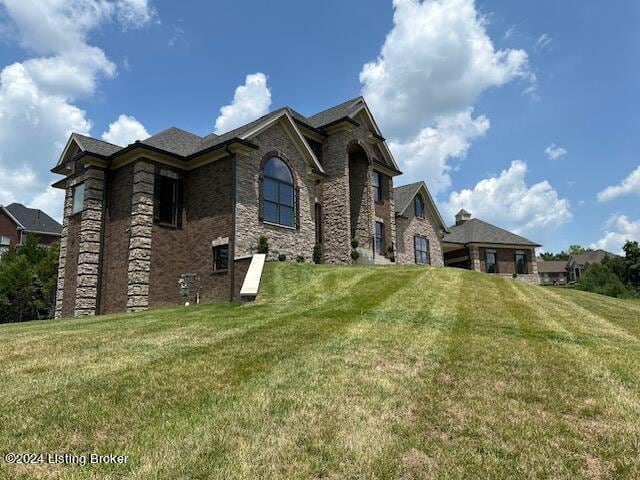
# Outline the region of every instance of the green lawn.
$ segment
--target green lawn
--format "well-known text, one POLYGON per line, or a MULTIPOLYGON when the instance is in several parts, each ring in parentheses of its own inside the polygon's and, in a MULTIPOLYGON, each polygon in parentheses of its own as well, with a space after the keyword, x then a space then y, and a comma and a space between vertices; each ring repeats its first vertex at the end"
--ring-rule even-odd
POLYGON ((0 459, 0 478, 275 478, 279 479, 416 478, 640 478, 640 301, 624 301, 566 289, 532 287, 463 270, 408 267, 349 267, 267 264, 260 301, 244 305, 218 304, 117 316, 0 326, 0 453, 13 452, 128 454, 126 465, 8 465, 0 459))

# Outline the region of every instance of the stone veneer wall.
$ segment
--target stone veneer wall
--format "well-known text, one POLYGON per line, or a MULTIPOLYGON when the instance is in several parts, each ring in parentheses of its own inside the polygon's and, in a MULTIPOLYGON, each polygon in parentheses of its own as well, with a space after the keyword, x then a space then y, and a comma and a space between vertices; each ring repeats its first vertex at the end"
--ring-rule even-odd
POLYGON ((63 226, 60 240, 59 263, 56 294, 55 318, 58 319, 63 316, 63 308, 65 281, 65 270, 67 262, 67 249, 69 229, 69 219, 71 215, 73 203, 72 192, 72 188, 67 188, 65 194, 63 220, 63 226))
MULTIPOLYGON (((276 124, 260 134, 253 140, 261 148, 246 155, 237 154, 236 187, 236 241, 235 256, 240 257, 256 253, 258 238, 264 234, 269 240, 269 258, 275 258, 279 254, 285 254, 289 260, 294 260, 297 255, 303 255, 307 262, 311 261, 315 242, 315 179, 310 179, 311 168, 298 152, 290 138, 280 125, 276 124), (260 167, 264 156, 271 151, 281 153, 292 167, 296 185, 299 189, 300 225, 299 229, 272 225, 259 220, 260 208, 259 202, 260 188, 260 167)), ((331 231, 326 230, 327 239, 332 235, 331 231)), ((348 197, 345 202, 348 206, 348 197)), ((347 230, 349 222, 347 218, 347 230)))
POLYGON ((154 202, 153 194, 154 188, 154 164, 139 160, 134 166, 133 175, 133 190, 131 208, 131 229, 129 245, 127 303, 127 311, 137 311, 146 309, 149 305, 149 284, 151 261, 151 246, 153 222, 154 202))
POLYGON ((429 240, 429 253, 432 266, 444 266, 444 262, 440 237, 440 231, 434 219, 428 210, 425 213, 425 219, 420 219, 415 216, 414 202, 412 201, 405 212, 405 216, 398 216, 397 221, 398 249, 397 258, 399 264, 415 264, 414 236, 419 235, 425 237, 429 240))
POLYGON ((81 215, 78 252, 75 310, 74 317, 96 315, 98 281, 100 257, 100 248, 102 224, 104 184, 105 171, 93 168, 88 168, 83 175, 84 183, 84 208, 81 215))
POLYGON ((365 157, 355 156, 349 162, 349 191, 350 203, 349 201, 351 235, 355 236, 359 241, 359 245, 364 248, 370 248, 372 241, 372 224, 371 205, 372 193, 370 189, 372 175, 372 171, 365 157))

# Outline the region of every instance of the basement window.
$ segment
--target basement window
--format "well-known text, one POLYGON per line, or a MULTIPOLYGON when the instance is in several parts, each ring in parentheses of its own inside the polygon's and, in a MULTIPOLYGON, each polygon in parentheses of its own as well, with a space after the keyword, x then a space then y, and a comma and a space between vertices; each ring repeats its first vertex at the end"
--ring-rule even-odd
POLYGON ((228 268, 228 264, 229 248, 228 243, 224 245, 214 246, 213 249, 213 272, 222 271, 226 271, 228 268))
POLYGON ((73 197, 72 214, 78 213, 82 211, 84 207, 84 203, 85 189, 84 183, 74 186, 72 194, 73 197))

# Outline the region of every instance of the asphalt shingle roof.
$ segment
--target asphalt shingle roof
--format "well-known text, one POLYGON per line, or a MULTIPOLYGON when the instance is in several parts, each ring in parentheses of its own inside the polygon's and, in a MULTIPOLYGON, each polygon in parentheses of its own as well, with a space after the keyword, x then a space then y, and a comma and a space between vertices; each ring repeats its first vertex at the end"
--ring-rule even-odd
POLYGON ((199 136, 175 127, 170 128, 148 138, 142 141, 142 143, 171 152, 182 156, 186 156, 198 150, 203 138, 199 136))
POLYGON ((448 228, 450 232, 443 237, 443 242, 462 244, 477 243, 503 244, 529 246, 541 246, 525 238, 490 224, 478 219, 471 219, 459 225, 454 225, 448 228))
POLYGON ((566 270, 568 261, 551 261, 537 260, 538 273, 552 273, 565 272, 566 270))
POLYGON ((122 149, 123 147, 87 136, 76 133, 72 134, 81 145, 85 151, 101 155, 108 156, 122 149))
POLYGON ((584 254, 574 255, 571 258, 576 264, 581 266, 587 264, 599 263, 607 256, 613 257, 617 257, 617 255, 606 251, 601 249, 598 249, 584 254))
POLYGON ((38 209, 27 208, 27 207, 19 203, 13 203, 5 207, 11 214, 27 231, 47 233, 60 235, 62 231, 62 225, 49 216, 45 213, 38 209))
POLYGON ((355 103, 362 99, 362 97, 357 97, 320 112, 308 117, 308 122, 312 127, 318 128, 345 117, 352 113, 352 108, 355 103))
POLYGON ((394 188, 394 200, 397 213, 402 214, 413 200, 415 196, 418 192, 420 188, 423 184, 423 182, 416 182, 414 183, 394 188))

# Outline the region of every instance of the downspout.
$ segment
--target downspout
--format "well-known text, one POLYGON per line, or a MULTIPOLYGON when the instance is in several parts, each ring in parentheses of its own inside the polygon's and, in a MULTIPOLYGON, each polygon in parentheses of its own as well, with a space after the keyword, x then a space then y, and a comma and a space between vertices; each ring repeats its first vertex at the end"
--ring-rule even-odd
POLYGON ((225 151, 231 156, 232 178, 232 191, 231 200, 232 204, 231 207, 232 211, 231 224, 231 232, 229 249, 230 263, 229 268, 230 280, 229 282, 230 286, 229 301, 233 303, 235 295, 235 257, 236 223, 236 155, 229 150, 229 145, 225 145, 225 151))
POLYGON ((101 309, 101 299, 103 266, 104 252, 104 242, 106 219, 107 189, 109 171, 105 168, 104 172, 102 205, 101 226, 99 238, 99 250, 98 273, 96 288, 96 315, 100 315, 101 309))

